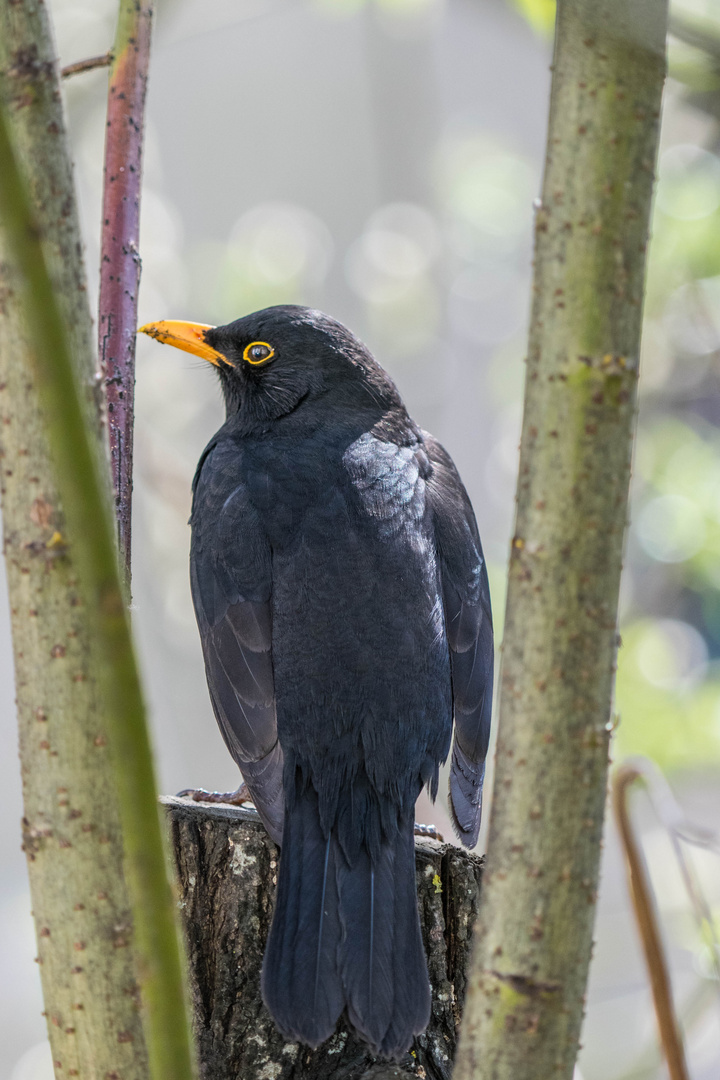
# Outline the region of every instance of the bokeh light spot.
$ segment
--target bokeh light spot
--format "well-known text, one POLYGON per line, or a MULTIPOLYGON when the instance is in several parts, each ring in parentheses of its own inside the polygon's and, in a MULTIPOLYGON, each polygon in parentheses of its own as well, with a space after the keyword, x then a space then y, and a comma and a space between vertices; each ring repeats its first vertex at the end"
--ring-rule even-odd
POLYGON ((649 501, 641 511, 637 521, 636 532, 639 540, 645 550, 652 558, 664 563, 678 563, 688 560, 703 547, 706 533, 704 518, 696 503, 681 495, 670 494, 659 496, 649 501))
POLYGON ((671 147, 662 154, 659 165, 659 177, 656 204, 661 211, 670 217, 685 221, 699 220, 713 213, 720 205, 720 159, 698 145, 682 144, 671 147))

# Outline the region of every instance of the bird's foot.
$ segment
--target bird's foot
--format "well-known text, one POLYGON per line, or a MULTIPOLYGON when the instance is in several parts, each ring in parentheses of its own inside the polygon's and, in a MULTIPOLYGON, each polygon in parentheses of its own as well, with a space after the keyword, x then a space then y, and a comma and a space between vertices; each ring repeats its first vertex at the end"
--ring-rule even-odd
POLYGON ((443 836, 434 825, 424 825, 416 822, 414 828, 414 835, 419 837, 430 838, 444 843, 444 838, 443 836))
POLYGON ((246 803, 254 803, 246 784, 243 782, 235 792, 211 792, 204 789, 184 789, 177 793, 178 797, 189 798, 196 802, 219 803, 240 806, 246 803))

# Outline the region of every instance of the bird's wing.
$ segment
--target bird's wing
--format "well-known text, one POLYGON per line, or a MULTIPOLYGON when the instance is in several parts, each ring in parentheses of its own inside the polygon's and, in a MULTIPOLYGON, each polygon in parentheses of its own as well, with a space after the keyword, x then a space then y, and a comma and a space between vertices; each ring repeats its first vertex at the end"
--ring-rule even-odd
POLYGON ((453 462, 442 446, 429 435, 424 435, 426 449, 434 470, 428 481, 429 500, 433 511, 447 636, 450 651, 455 722, 450 779, 450 801, 454 826, 464 844, 472 848, 477 841, 481 816, 482 792, 491 723, 494 648, 490 599, 487 573, 476 522, 470 501, 453 462))
POLYGON ((202 643, 207 679, 214 711, 227 746, 239 766, 257 808, 271 836, 280 844, 284 810, 282 783, 283 759, 277 733, 271 642, 271 567, 269 547, 243 484, 232 487, 231 475, 237 478, 230 456, 219 446, 204 458, 196 478, 191 553, 191 589, 202 643))

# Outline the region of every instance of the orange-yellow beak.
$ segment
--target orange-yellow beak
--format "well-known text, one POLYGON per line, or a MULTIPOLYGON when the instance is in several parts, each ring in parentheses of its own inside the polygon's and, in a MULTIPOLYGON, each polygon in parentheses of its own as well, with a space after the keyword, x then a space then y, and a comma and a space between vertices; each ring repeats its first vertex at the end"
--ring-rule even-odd
POLYGON ((227 358, 207 343, 204 335, 214 327, 204 324, 174 320, 166 320, 147 324, 139 328, 138 333, 144 333, 161 342, 191 353, 200 357, 219 367, 221 363, 231 366, 227 358))

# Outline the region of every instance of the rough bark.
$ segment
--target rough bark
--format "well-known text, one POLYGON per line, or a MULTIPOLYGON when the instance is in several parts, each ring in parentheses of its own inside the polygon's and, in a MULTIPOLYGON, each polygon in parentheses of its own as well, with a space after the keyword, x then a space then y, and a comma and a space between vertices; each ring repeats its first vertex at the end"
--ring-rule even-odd
POLYGON ((131 525, 136 331, 140 275, 139 230, 145 95, 147 87, 153 4, 144 0, 121 0, 109 82, 106 135, 102 221, 99 309, 99 357, 106 390, 110 452, 118 532, 118 544, 128 586, 131 574, 131 525))
MULTIPOLYGON (((92 637, 78 585, 76 557, 65 545, 66 530, 38 399, 37 386, 19 300, 20 277, 4 246, 0 254, 0 460, 4 542, 11 610, 24 807, 23 834, 38 942, 38 956, 51 1045, 58 1075, 100 1080, 113 1076, 141 1080, 147 1076, 147 1058, 138 1009, 129 899, 122 871, 122 841, 108 743, 94 672, 92 637)), ((76 370, 85 391, 98 454, 103 451, 94 395, 94 349, 77 212, 53 47, 45 5, 37 0, 2 0, 0 7, 0 72, 2 95, 11 115, 15 147, 25 166, 45 252, 69 333, 76 370)))
POLYGON ((606 787, 609 728, 617 640, 616 621, 635 410, 646 247, 665 66, 666 0, 559 0, 546 169, 536 224, 535 271, 515 533, 512 543, 503 660, 496 773, 483 901, 456 1074, 458 1080, 532 1080, 573 1076, 591 948, 606 787))
POLYGON ((432 1018, 427 1032, 415 1040, 412 1052, 396 1065, 378 1062, 341 1022, 335 1035, 315 1051, 284 1041, 277 1031, 260 997, 260 969, 273 907, 278 851, 254 812, 238 808, 195 803, 191 799, 169 798, 163 800, 169 819, 185 925, 201 1076, 207 1080, 389 1080, 411 1075, 430 1080, 449 1080, 465 993, 466 975, 482 871, 482 860, 455 847, 424 839, 415 842, 419 907, 433 993, 432 1018))

